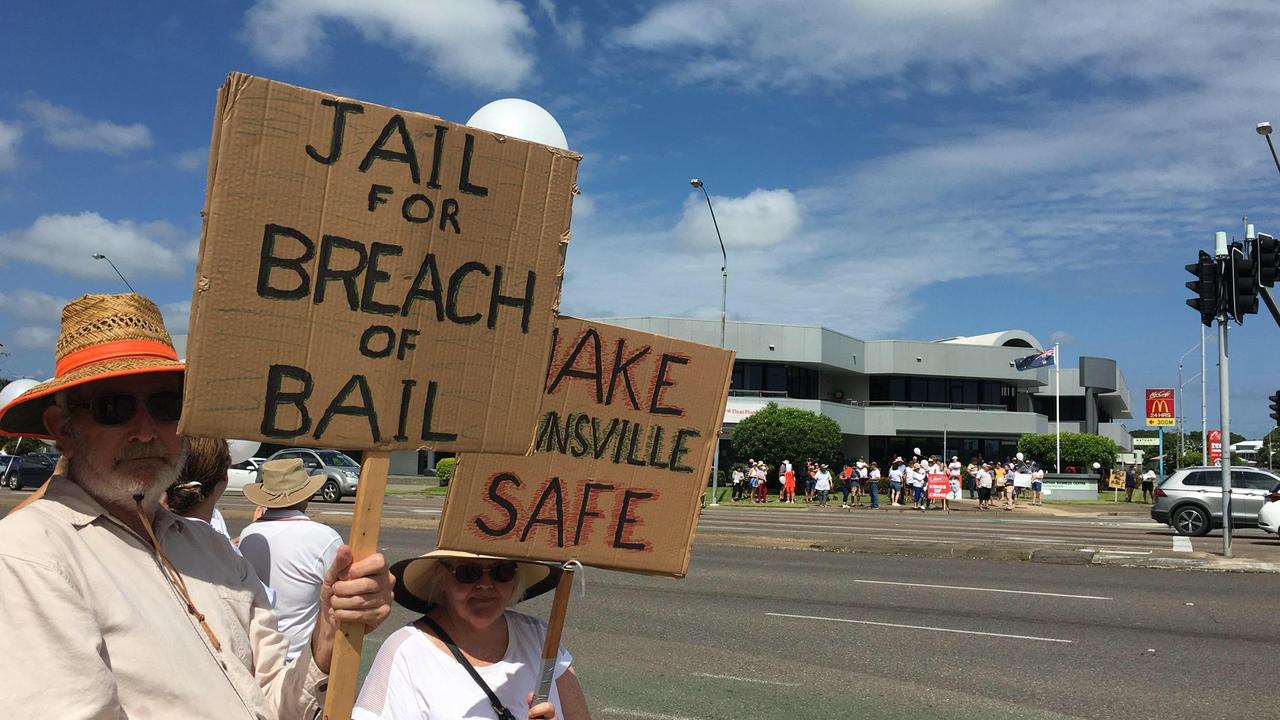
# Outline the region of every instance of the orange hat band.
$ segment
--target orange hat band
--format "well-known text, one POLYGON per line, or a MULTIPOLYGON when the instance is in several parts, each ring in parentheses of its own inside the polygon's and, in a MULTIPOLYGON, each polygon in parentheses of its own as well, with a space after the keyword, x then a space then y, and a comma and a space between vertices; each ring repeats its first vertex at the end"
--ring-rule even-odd
POLYGON ((85 366, 103 361, 127 358, 151 357, 175 361, 179 360, 176 351, 166 343, 150 340, 120 340, 93 346, 69 353, 57 361, 55 368, 55 377, 61 377, 85 366))

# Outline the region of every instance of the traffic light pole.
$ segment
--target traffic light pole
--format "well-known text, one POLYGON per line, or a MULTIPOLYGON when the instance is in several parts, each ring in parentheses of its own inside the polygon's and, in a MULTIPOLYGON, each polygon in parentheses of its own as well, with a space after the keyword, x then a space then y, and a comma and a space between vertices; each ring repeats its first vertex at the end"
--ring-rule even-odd
MULTIPOLYGON (((1225 312, 1218 316, 1219 344, 1219 384, 1222 443, 1221 468, 1222 488, 1223 538, 1223 555, 1228 558, 1232 557, 1231 543, 1232 523, 1232 501, 1230 435, 1228 350, 1228 318, 1225 312)), ((1205 451, 1207 458, 1208 449, 1206 445, 1205 451)))

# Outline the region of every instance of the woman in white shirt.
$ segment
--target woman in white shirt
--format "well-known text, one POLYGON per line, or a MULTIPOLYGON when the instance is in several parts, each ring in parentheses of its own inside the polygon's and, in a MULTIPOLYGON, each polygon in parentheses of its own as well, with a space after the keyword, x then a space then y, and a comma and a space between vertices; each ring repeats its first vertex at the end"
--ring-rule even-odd
POLYGON ((824 464, 815 476, 815 483, 814 488, 817 494, 818 507, 826 507, 828 502, 828 494, 831 489, 832 477, 830 472, 828 466, 824 464))
POLYGON ((393 566, 396 602, 425 615, 389 636, 379 650, 360 693, 353 714, 354 720, 436 720, 503 716, 500 710, 508 710, 512 717, 544 720, 589 718, 586 701, 571 664, 572 656, 562 647, 557 659, 549 701, 532 706, 532 694, 537 688, 546 623, 506 608, 554 587, 558 575, 545 565, 454 551, 438 550, 393 566), (493 700, 450 647, 451 643, 493 694, 493 700))

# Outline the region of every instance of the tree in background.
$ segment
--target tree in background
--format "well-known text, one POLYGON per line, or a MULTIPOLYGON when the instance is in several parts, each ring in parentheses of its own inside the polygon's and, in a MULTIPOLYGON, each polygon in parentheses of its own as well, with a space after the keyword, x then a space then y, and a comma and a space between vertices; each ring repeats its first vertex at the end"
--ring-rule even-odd
MULTIPOLYGON (((1114 467, 1121 448, 1109 438, 1085 433, 1071 433, 1063 432, 1061 436, 1061 464, 1063 469, 1073 465, 1080 473, 1093 473, 1092 466, 1096 461, 1104 468, 1114 467)), ((1024 435, 1019 439, 1018 448, 1027 458, 1036 462, 1043 468, 1050 469, 1054 467, 1057 441, 1054 433, 1033 433, 1024 435)))
POLYGON ((443 458, 437 462, 435 469, 439 487, 448 487, 457 462, 456 458, 450 457, 448 458, 443 458))
POLYGON ((731 443, 738 457, 764 460, 773 469, 783 460, 790 460, 793 465, 808 458, 835 466, 840 460, 842 437, 839 426, 834 420, 820 414, 797 408, 784 408, 771 401, 758 412, 738 423, 733 432, 731 443))

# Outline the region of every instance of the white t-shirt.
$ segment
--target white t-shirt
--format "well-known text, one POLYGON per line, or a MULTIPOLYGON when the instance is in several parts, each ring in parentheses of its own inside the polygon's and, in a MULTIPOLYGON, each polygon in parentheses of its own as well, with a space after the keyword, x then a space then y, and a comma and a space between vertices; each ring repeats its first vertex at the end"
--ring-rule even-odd
MULTIPOLYGON (((392 633, 379 649, 361 690, 352 717, 356 720, 446 720, 493 719, 495 714, 484 692, 451 653, 438 647, 420 630, 411 625, 392 633)), ((546 625, 543 621, 509 610, 506 614, 509 636, 507 651, 502 660, 490 666, 476 668, 478 673, 516 718, 528 716, 528 693, 536 691, 546 625)), ((573 662, 570 653, 561 646, 553 676, 558 679, 573 662)), ((550 698, 558 717, 563 717, 556 685, 552 682, 550 698)))
POLYGON ((958 478, 961 474, 962 466, 958 461, 952 461, 948 466, 949 475, 954 478, 958 478))
POLYGON ((909 484, 914 487, 924 485, 927 477, 927 473, 925 469, 916 469, 914 468, 909 471, 909 484))
POLYGON ((280 631, 290 640, 289 659, 297 657, 309 641, 319 611, 319 592, 326 571, 332 564, 343 541, 338 533, 326 525, 313 521, 298 510, 267 509, 259 520, 246 527, 240 535, 239 550, 250 563, 264 584, 276 593, 274 603, 280 631))
POLYGON ((831 473, 825 470, 820 470, 815 477, 815 490, 822 491, 827 491, 831 489, 831 473))
POLYGON ((977 472, 976 479, 977 477, 977 486, 981 488, 991 488, 993 484, 993 481, 991 473, 985 470, 981 469, 977 472))
POLYGON ((890 468, 889 473, 890 482, 897 482, 901 484, 904 470, 899 466, 895 465, 890 468))

